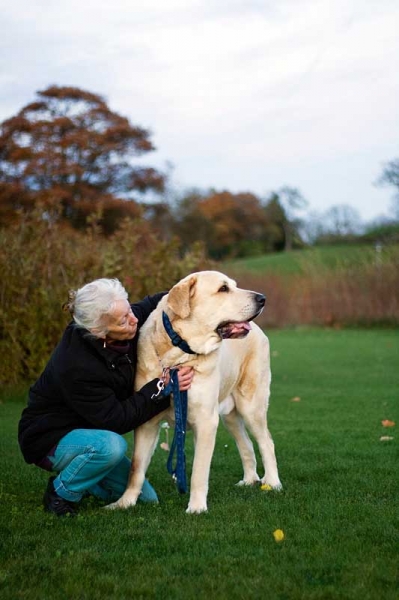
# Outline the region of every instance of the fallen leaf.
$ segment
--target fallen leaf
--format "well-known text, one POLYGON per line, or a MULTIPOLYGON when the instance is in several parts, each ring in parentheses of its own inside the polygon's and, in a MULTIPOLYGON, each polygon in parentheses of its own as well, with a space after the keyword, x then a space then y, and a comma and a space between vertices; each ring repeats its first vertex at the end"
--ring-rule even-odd
POLYGON ((383 420, 382 419, 381 423, 383 427, 393 427, 395 426, 395 422, 387 419, 383 420))
POLYGON ((272 487, 268 484, 265 484, 261 485, 260 489, 263 491, 271 491, 272 489, 272 487))
POLYGON ((297 396, 295 398, 294 396, 291 400, 291 402, 300 402, 301 400, 301 398, 297 396))
POLYGON ((284 532, 280 529, 278 529, 273 532, 273 535, 276 542, 278 542, 278 543, 283 541, 285 537, 284 532))
POLYGON ((167 444, 169 443, 164 442, 160 444, 160 448, 166 451, 169 451, 170 449, 169 445, 167 444))
POLYGON ((380 439, 380 441, 390 441, 394 439, 394 437, 390 436, 381 436, 380 439))

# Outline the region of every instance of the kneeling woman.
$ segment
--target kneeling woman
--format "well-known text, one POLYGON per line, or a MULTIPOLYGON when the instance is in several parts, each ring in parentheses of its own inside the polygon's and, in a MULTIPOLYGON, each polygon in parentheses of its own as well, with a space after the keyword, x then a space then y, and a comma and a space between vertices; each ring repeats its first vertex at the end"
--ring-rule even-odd
MULTIPOLYGON (((125 490, 130 470, 130 461, 125 455, 127 445, 122 435, 131 431, 168 407, 170 402, 169 396, 159 392, 158 384, 161 378, 150 381, 137 392, 133 391, 137 354, 137 333, 164 294, 148 295, 143 301, 130 305, 127 293, 119 281, 114 279, 98 279, 71 293, 67 306, 73 317, 37 382, 30 388, 28 406, 24 409, 19 425, 19 442, 25 461, 57 474, 49 479, 43 500, 45 509, 60 516, 77 514, 77 504, 85 494, 90 493, 110 502, 117 500, 125 490)), ((181 392, 190 388, 193 375, 193 369, 186 367, 179 370, 178 378, 181 392)), ((139 498, 143 501, 157 501, 157 495, 147 480, 139 498)), ((165 386, 170 382, 167 374, 164 380, 165 386)))

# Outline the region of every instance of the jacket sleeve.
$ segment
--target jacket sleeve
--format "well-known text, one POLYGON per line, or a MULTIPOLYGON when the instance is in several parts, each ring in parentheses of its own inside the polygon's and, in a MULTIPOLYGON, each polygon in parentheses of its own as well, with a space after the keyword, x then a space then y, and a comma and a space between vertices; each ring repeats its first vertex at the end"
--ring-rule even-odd
POLYGON ((75 370, 69 379, 66 386, 61 386, 64 390, 64 401, 71 409, 77 413, 94 428, 111 431, 121 434, 129 432, 169 407, 170 403, 170 396, 160 394, 155 396, 158 391, 157 384, 159 380, 155 379, 144 385, 141 389, 122 401, 116 398, 115 394, 108 384, 100 379, 95 380, 82 371, 80 373, 75 370))
POLYGON ((131 304, 132 311, 139 321, 138 326, 140 327, 146 320, 150 314, 157 306, 162 297, 169 292, 161 292, 151 296, 147 296, 141 301, 137 303, 131 304))

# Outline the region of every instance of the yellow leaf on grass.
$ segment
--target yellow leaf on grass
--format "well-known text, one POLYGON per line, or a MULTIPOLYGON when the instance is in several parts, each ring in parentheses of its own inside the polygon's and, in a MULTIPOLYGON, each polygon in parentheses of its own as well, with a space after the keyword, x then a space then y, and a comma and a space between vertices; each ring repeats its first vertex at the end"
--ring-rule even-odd
POLYGON ((273 535, 276 542, 281 542, 284 540, 285 536, 283 530, 279 529, 278 529, 273 532, 273 535))
POLYGON ((395 422, 387 419, 383 420, 382 419, 381 423, 383 427, 393 427, 395 426, 395 422))
POLYGON ((295 397, 294 397, 290 400, 293 402, 300 402, 301 400, 301 398, 297 396, 295 397))
POLYGON ((272 486, 271 486, 268 484, 262 484, 260 488, 263 491, 268 491, 272 490, 272 486))

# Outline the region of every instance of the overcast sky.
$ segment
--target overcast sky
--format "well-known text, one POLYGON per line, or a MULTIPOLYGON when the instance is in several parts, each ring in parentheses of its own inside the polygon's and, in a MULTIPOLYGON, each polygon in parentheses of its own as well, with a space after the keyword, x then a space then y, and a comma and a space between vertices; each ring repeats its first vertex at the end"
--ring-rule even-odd
POLYGON ((35 97, 35 92, 52 84, 77 86, 104 96, 112 109, 128 117, 132 123, 149 128, 157 151, 146 156, 146 163, 162 169, 168 161, 174 165, 173 181, 176 186, 251 191, 263 197, 284 185, 297 187, 309 202, 309 209, 322 212, 333 205, 348 204, 357 209, 364 221, 388 214, 394 189, 375 187, 384 162, 399 156, 399 0, 71 0, 62 3, 51 0, 0 0, 2 32, 0 39, 0 120, 10 117, 35 97))

